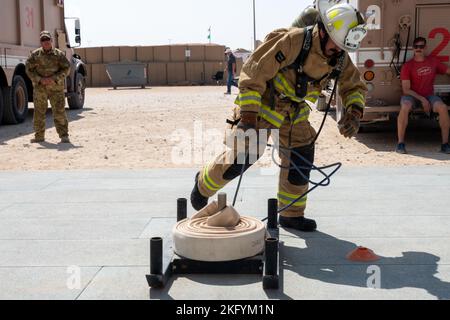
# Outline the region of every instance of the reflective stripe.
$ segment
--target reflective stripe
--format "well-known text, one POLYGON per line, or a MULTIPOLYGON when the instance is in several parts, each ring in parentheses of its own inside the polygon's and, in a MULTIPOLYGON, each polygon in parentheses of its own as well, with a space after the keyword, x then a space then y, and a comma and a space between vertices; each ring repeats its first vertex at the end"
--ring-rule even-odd
POLYGON ((308 121, 309 119, 310 113, 310 109, 306 107, 297 115, 298 116, 294 119, 293 124, 297 124, 304 121, 308 121))
MULTIPOLYGON (((295 201, 300 195, 295 195, 280 191, 278 194, 278 201, 282 203, 283 204, 288 205, 295 201)), ((307 202, 307 196, 304 197, 299 200, 299 201, 292 205, 295 207, 305 207, 307 202)))
POLYGON ((278 73, 274 80, 275 84, 275 88, 281 93, 285 95, 286 97, 292 101, 297 102, 302 102, 303 100, 295 95, 295 89, 289 85, 288 81, 286 79, 283 74, 279 73, 278 73))
POLYGON ((261 117, 276 127, 279 128, 281 127, 285 119, 285 117, 278 113, 274 111, 272 111, 270 107, 265 105, 261 105, 260 115, 261 117))
POLYGON ((340 11, 337 9, 335 9, 331 11, 328 13, 328 17, 331 21, 333 19, 338 15, 340 11))
POLYGON ((261 96, 258 92, 254 91, 250 91, 245 93, 240 93, 237 99, 236 100, 236 104, 240 105, 241 106, 255 105, 260 106, 261 104, 261 96))
POLYGON ((216 191, 220 190, 223 187, 221 187, 212 180, 209 176, 209 165, 205 168, 204 172, 203 179, 205 183, 205 186, 210 190, 215 192, 216 191))
POLYGON ((305 98, 305 100, 310 101, 308 102, 316 103, 319 97, 321 92, 317 91, 311 91, 313 92, 308 92, 308 94, 305 98))
POLYGON ((365 101, 364 95, 361 93, 359 92, 355 92, 347 96, 345 105, 348 107, 349 106, 352 104, 359 104, 364 105, 365 101))

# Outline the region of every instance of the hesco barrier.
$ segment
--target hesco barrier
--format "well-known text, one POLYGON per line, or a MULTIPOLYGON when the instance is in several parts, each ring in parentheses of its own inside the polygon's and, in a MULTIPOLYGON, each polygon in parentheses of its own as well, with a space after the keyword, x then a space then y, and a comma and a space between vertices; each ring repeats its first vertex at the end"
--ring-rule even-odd
MULTIPOLYGON (((92 87, 102 87, 113 86, 106 72, 106 65, 121 62, 139 62, 144 64, 147 69, 147 81, 145 85, 155 86, 178 85, 214 85, 217 83, 211 78, 219 71, 223 71, 226 67, 226 59, 224 54, 225 46, 219 45, 189 44, 181 44, 183 45, 149 46, 142 46, 134 47, 126 46, 87 48, 80 48, 75 50, 88 65, 88 75, 86 79, 87 86, 92 87)), ((237 59, 237 68, 239 73, 243 64, 242 59, 237 59)))

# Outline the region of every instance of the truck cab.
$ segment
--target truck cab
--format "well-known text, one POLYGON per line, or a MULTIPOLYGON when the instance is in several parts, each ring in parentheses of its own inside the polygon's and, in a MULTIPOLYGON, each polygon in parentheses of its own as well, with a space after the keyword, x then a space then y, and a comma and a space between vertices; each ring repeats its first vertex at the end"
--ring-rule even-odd
MULTIPOLYGON (((370 123, 390 120, 397 117, 400 109, 400 101, 402 94, 400 75, 402 65, 413 57, 413 41, 416 37, 421 36, 427 39, 428 50, 427 54, 438 57, 442 62, 448 64, 450 57, 450 21, 449 17, 450 11, 450 1, 436 0, 357 0, 356 4, 357 8, 366 15, 369 31, 354 59, 368 87, 367 104, 363 123, 370 123)), ((450 78, 446 75, 437 77, 434 90, 448 105, 450 101, 450 78)), ((338 118, 342 116, 343 109, 341 103, 337 102, 338 118)), ((424 112, 415 112, 414 117, 426 117, 424 112)))
MULTIPOLYGON (((33 86, 25 71, 25 64, 31 52, 40 47, 39 35, 42 30, 47 30, 53 34, 53 46, 64 52, 71 64, 71 70, 69 75, 66 79, 66 92, 69 108, 74 109, 81 109, 84 105, 86 68, 80 57, 74 53, 68 37, 64 12, 64 0, 29 0, 25 1, 17 0, 2 0, 0 6, 0 122, 7 124, 17 124, 22 122, 26 119, 28 111, 28 103, 33 101, 33 86)), ((81 37, 80 24, 78 18, 69 18, 74 22, 74 30, 69 30, 75 33, 76 45, 81 45, 81 37)))

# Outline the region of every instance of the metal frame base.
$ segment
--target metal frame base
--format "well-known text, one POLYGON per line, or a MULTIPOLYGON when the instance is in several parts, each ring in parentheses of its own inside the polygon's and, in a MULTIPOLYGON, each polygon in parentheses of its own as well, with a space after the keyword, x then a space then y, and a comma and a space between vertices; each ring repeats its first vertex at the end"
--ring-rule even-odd
MULTIPOLYGON (((163 254, 163 238, 152 238, 150 241, 150 274, 146 276, 149 287, 161 289, 165 287, 171 277, 175 275, 202 274, 254 274, 262 276, 263 289, 271 290, 279 288, 279 231, 277 221, 277 199, 269 199, 269 214, 268 218, 267 231, 270 236, 266 241, 265 252, 260 255, 246 259, 236 261, 218 262, 206 262, 191 260, 180 256, 175 253, 163 254)), ((178 199, 178 222, 183 220, 187 217, 186 207, 187 199, 178 199)), ((167 246, 171 247, 170 239, 167 246)))

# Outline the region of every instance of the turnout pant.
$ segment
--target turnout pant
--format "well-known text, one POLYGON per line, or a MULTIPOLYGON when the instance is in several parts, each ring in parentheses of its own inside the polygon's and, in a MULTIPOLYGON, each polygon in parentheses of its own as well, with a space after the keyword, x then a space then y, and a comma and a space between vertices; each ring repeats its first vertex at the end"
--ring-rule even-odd
POLYGON ((68 136, 68 121, 65 109, 65 100, 64 89, 63 87, 38 85, 34 87, 34 92, 33 96, 34 104, 34 117, 33 121, 35 134, 36 138, 45 138, 46 120, 46 113, 48 106, 48 100, 50 100, 55 127, 60 138, 68 136))
MULTIPOLYGON (((235 178, 239 177, 243 169, 248 170, 254 163, 248 162, 249 158, 245 161, 238 159, 238 152, 235 142, 233 148, 228 149, 219 155, 211 162, 202 168, 200 172, 198 185, 201 194, 206 197, 211 197, 213 196, 235 178)), ((281 168, 279 176, 278 197, 278 203, 279 209, 284 208, 303 194, 308 191, 309 187, 310 166, 300 157, 287 150, 280 148, 281 168), (301 170, 303 175, 296 171, 291 164, 291 161, 300 167, 309 167, 301 170)), ((289 106, 284 108, 286 116, 279 130, 279 142, 281 147, 293 149, 312 164, 314 161, 314 146, 311 146, 316 134, 314 129, 307 120, 296 123, 289 106)), ((288 217, 299 217, 304 216, 307 202, 307 197, 303 197, 299 202, 280 214, 283 216, 288 217)), ((257 129, 269 129, 274 130, 279 128, 258 116, 257 129)), ((233 120, 239 119, 239 107, 236 107, 233 113, 233 120)), ((259 158, 264 154, 261 152, 253 158, 259 158)), ((259 142, 267 144, 267 141, 259 142)), ((237 129, 234 127, 233 132, 237 129)))

